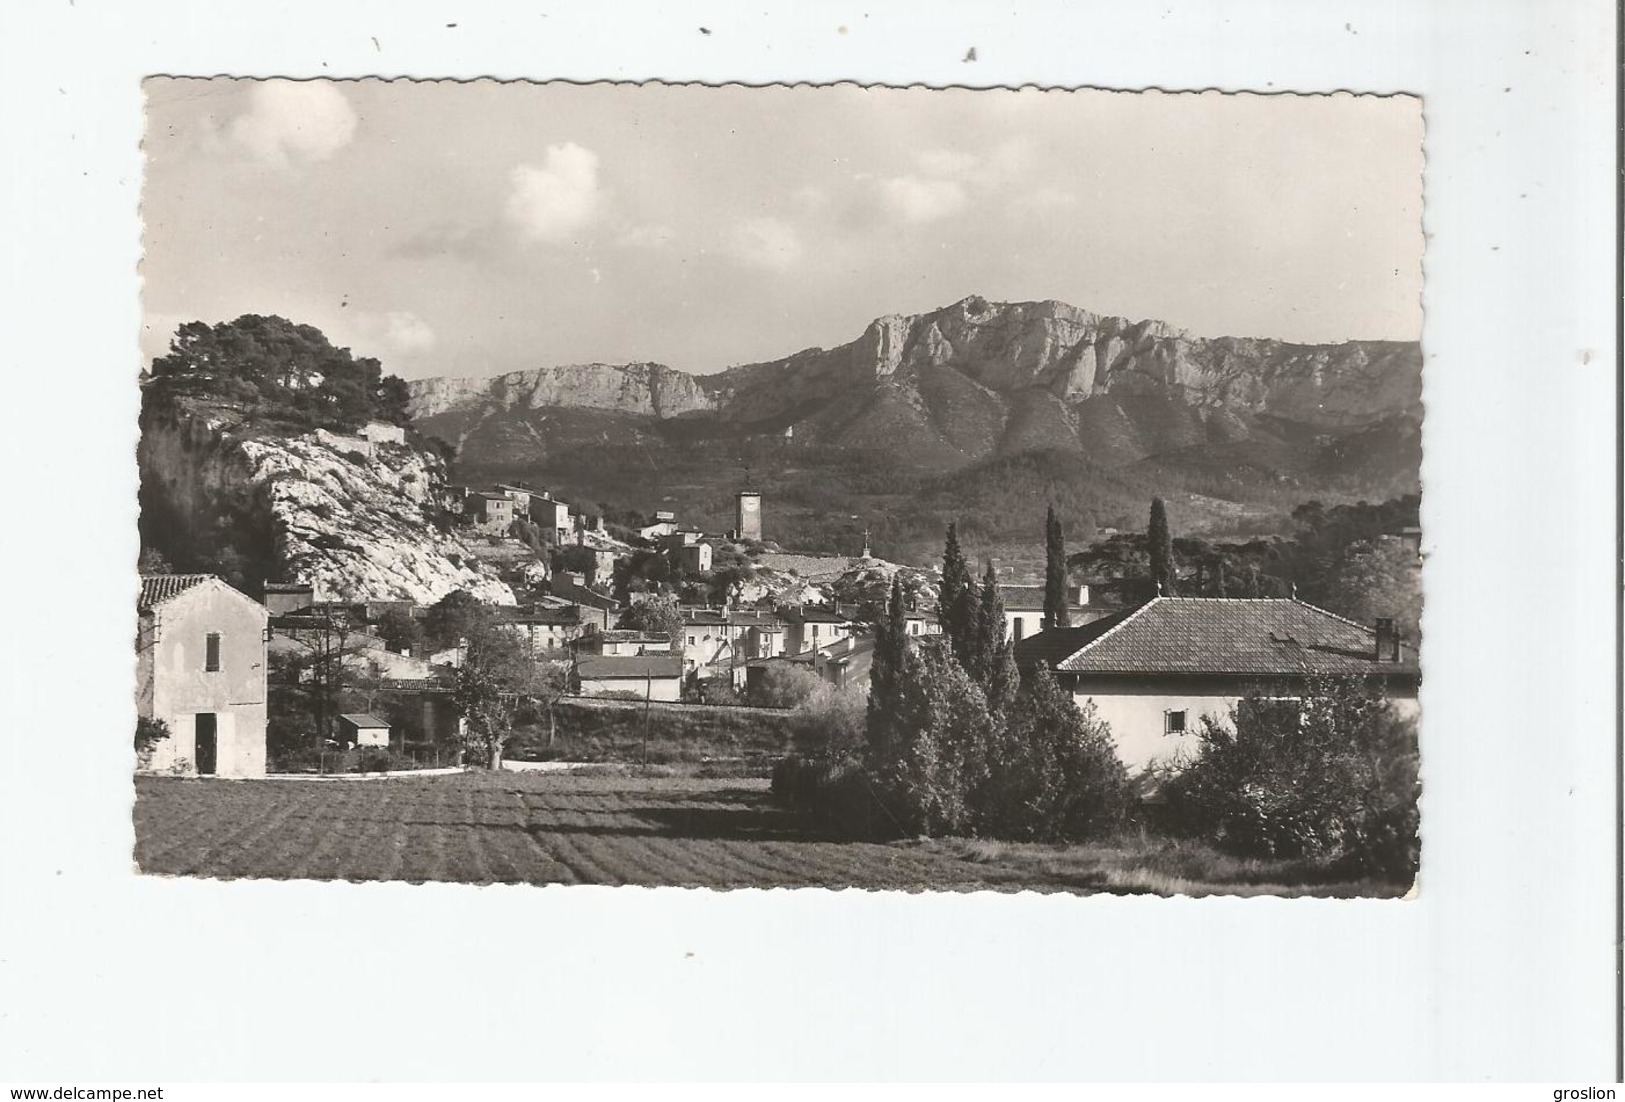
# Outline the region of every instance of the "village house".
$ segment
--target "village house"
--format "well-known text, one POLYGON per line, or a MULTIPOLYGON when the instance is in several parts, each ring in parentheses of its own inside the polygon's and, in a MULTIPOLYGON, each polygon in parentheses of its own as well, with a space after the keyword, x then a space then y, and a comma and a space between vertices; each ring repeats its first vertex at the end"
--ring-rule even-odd
POLYGON ((542 652, 568 649, 584 637, 607 630, 610 617, 605 610, 574 604, 556 606, 537 605, 527 609, 499 610, 500 623, 526 640, 533 650, 542 652))
POLYGON ((785 626, 784 653, 795 655, 830 645, 854 634, 857 626, 849 615, 839 610, 811 608, 787 610, 782 616, 785 626))
POLYGON ((601 610, 612 616, 620 610, 621 604, 613 596, 599 588, 589 587, 585 573, 578 571, 561 571, 554 575, 549 584, 553 595, 576 604, 601 610))
POLYGON ((916 611, 905 612, 905 633, 911 637, 918 637, 941 634, 942 630, 941 624, 936 614, 916 611))
MULTIPOLYGON (((1018 641, 1044 629, 1045 587, 1041 585, 1019 585, 1001 584, 998 589, 1004 606, 1006 622, 1006 638, 1018 641)), ((1098 608, 1090 605, 1090 590, 1088 586, 1069 584, 1066 589, 1069 626, 1079 626, 1111 615, 1117 608, 1098 608)))
POLYGON ((707 677, 731 672, 737 682, 743 675, 739 672, 750 660, 784 654, 785 625, 772 615, 705 608, 683 609, 682 649, 685 667, 707 677))
POLYGON ((613 629, 584 635, 577 643, 577 652, 609 656, 637 656, 647 654, 670 654, 673 650, 672 641, 669 636, 633 630, 613 629))
POLYGON ((676 566, 684 573, 693 574, 707 573, 711 571, 713 563, 713 549, 710 542, 702 540, 693 543, 685 544, 675 551, 676 566))
POLYGON ((388 444, 403 445, 406 441, 406 429, 402 426, 373 420, 368 422, 359 430, 358 435, 373 444, 388 444))
POLYGON ((574 523, 569 505, 553 498, 550 491, 542 491, 531 496, 529 503, 529 513, 530 519, 548 533, 556 544, 565 543, 573 529, 574 523))
POLYGON ((149 770, 229 777, 262 777, 266 770, 268 609, 213 575, 142 575, 137 604, 137 715, 164 721, 170 736, 157 742, 145 764, 149 770))
POLYGON ((870 687, 870 673, 876 641, 872 635, 844 637, 832 645, 823 647, 813 652, 812 669, 820 678, 837 689, 853 688, 864 696, 868 695, 870 687))
POLYGON ((1143 772, 1197 751, 1202 716, 1225 720, 1238 700, 1255 690, 1292 696, 1312 674, 1377 676, 1401 713, 1416 714, 1419 670, 1416 652, 1399 637, 1392 620, 1379 620, 1370 628, 1297 600, 1158 597, 1141 606, 1084 625, 1053 629, 1027 637, 1015 645, 1016 663, 1026 672, 1040 665, 1052 668, 1059 683, 1082 705, 1092 703, 1099 718, 1109 725, 1120 757, 1131 772, 1143 772))
POLYGON ((470 524, 476 531, 493 535, 503 535, 507 533, 515 517, 513 500, 499 492, 476 492, 468 495, 465 500, 464 513, 470 524))
POLYGON ((493 488, 494 492, 500 493, 509 499, 513 504, 513 512, 516 519, 530 518, 533 492, 530 488, 522 486, 509 484, 496 484, 493 488))
POLYGON ((301 611, 310 608, 315 602, 315 591, 313 585, 306 583, 268 583, 262 585, 263 602, 268 612, 273 616, 301 611))
POLYGON ((583 696, 630 695, 653 701, 676 702, 680 700, 683 669, 682 658, 673 654, 659 654, 640 656, 606 656, 580 655, 575 666, 579 694, 583 696))
POLYGON ((652 523, 639 528, 637 532, 640 538, 652 541, 676 533, 677 527, 675 513, 668 511, 658 511, 653 514, 652 523))

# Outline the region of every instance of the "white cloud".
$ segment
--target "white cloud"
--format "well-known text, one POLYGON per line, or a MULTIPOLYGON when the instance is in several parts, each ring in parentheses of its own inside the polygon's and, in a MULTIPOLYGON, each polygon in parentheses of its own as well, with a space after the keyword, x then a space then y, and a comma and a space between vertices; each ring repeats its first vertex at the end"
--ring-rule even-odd
POLYGON ((919 155, 918 162, 921 169, 926 175, 937 177, 958 177, 968 175, 979 166, 981 160, 976 155, 960 151, 930 150, 919 155))
POLYGON ((950 216, 964 209, 968 203, 967 191, 958 181, 913 176, 888 178, 880 183, 880 197, 885 207, 896 216, 910 223, 926 223, 950 216))
POLYGON ((1038 214, 1051 213, 1077 205, 1078 199, 1073 192, 1051 185, 1043 185, 1019 197, 1015 202, 1015 209, 1025 214, 1038 214))
POLYGON ((628 248, 639 248, 648 249, 664 247, 674 239, 676 233, 667 225, 638 225, 626 224, 618 228, 614 239, 617 246, 628 248))
POLYGON ((572 142, 548 146, 543 166, 521 165, 512 170, 506 214, 526 238, 533 241, 555 243, 568 240, 573 233, 592 222, 598 215, 602 202, 598 181, 599 158, 596 153, 572 142))
POLYGON ((390 311, 382 314, 364 312, 354 316, 351 322, 358 339, 354 342, 365 347, 385 360, 391 355, 411 355, 427 351, 436 344, 436 333, 422 318, 410 311, 390 311))
POLYGON ((344 94, 334 84, 315 81, 276 80, 257 83, 250 94, 249 109, 230 123, 229 134, 232 140, 266 163, 282 166, 301 161, 324 161, 353 140, 358 117, 344 94))
POLYGON ((795 229, 779 219, 765 217, 747 220, 734 228, 728 242, 730 254, 747 265, 770 270, 785 271, 795 266, 802 257, 802 243, 795 229))

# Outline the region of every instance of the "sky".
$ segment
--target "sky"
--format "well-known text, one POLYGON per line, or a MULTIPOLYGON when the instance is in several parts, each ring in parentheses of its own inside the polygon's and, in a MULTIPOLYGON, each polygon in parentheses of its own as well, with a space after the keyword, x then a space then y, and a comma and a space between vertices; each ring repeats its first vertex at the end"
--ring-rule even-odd
POLYGON ((1419 340, 1421 329, 1422 112, 1416 98, 1043 91, 365 81, 151 80, 146 81, 142 356, 162 354, 178 324, 274 313, 311 325, 401 377, 479 376, 566 363, 658 361, 697 375, 854 340, 877 316, 925 312, 975 294, 993 301, 1061 300, 1100 314, 1160 319, 1199 336, 1257 336, 1312 343, 1362 339, 1419 340))

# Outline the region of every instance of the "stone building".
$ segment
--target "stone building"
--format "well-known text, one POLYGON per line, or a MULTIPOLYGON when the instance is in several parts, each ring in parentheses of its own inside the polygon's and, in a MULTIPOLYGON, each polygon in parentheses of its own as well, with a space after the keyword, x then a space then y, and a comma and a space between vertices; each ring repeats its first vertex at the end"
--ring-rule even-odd
POLYGON ((157 741, 143 767, 150 770, 203 776, 262 777, 266 770, 268 609, 211 574, 184 575, 142 575, 136 610, 137 714, 167 723, 169 737, 157 741))

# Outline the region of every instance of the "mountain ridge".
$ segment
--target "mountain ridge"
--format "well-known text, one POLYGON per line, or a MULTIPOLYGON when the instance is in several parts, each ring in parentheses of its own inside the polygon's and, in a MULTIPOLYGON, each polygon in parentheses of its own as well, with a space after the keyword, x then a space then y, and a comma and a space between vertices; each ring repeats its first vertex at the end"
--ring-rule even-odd
POLYGON ((782 358, 698 376, 655 362, 559 365, 481 378, 432 378, 409 383, 413 419, 453 427, 458 445, 490 416, 521 410, 594 410, 662 421, 680 417, 706 417, 753 432, 785 432, 839 447, 891 442, 970 460, 1019 449, 1034 433, 1045 446, 1072 441, 1092 452, 1091 436, 1110 438, 1129 422, 1139 443, 1107 448, 1100 457, 1125 463, 1209 437, 1226 440, 1247 429, 1237 418, 1264 415, 1340 430, 1420 411, 1420 348, 1415 342, 1357 341, 1312 346, 1259 338, 1195 337, 1164 322, 1095 314, 1059 301, 995 303, 973 296, 924 314, 878 316, 856 339, 829 349, 807 348, 782 358))

